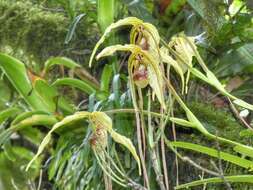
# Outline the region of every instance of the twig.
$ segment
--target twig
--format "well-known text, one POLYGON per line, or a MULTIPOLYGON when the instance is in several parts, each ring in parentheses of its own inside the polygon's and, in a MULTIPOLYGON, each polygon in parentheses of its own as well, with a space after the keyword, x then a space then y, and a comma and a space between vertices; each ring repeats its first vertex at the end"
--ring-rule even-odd
POLYGON ((231 100, 229 99, 231 98, 227 98, 229 102, 229 106, 231 110, 233 113, 233 114, 237 119, 237 121, 238 119, 240 123, 245 127, 251 130, 252 132, 253 130, 253 128, 245 121, 243 117, 241 117, 235 106, 233 104, 231 100))
POLYGON ((218 177, 220 177, 219 173, 217 173, 208 169, 205 168, 196 163, 188 157, 186 156, 182 157, 181 156, 181 160, 185 162, 187 162, 196 168, 205 172, 211 175, 218 177))
POLYGON ((230 184, 225 178, 224 175, 224 173, 221 160, 220 154, 221 150, 217 137, 217 130, 216 132, 216 143, 218 155, 218 163, 219 169, 216 165, 211 159, 211 162, 212 164, 216 170, 220 175, 220 177, 224 182, 224 183, 226 186, 228 190, 233 190, 230 184))
POLYGON ((144 187, 130 179, 128 179, 129 183, 127 185, 133 189, 136 190, 146 190, 148 189, 144 187))
POLYGON ((103 112, 110 114, 123 113, 139 113, 141 112, 145 114, 149 114, 149 113, 154 116, 156 117, 160 117, 158 118, 162 117, 162 114, 154 112, 150 112, 146 110, 143 110, 141 111, 137 109, 111 109, 113 110, 108 110, 103 112))
MULTIPOLYGON (((179 185, 179 173, 178 160, 177 155, 175 155, 176 169, 176 184, 179 185)), ((175 124, 176 123, 172 122, 172 128, 173 138, 175 142, 177 140, 176 135, 175 124)), ((174 117, 174 113, 173 106, 174 103, 172 97, 171 100, 171 116, 174 117)), ((176 148, 175 150, 177 150, 176 148)), ((171 95, 170 96, 171 98, 171 95)))
POLYGON ((136 120, 137 134, 138 148, 141 162, 144 178, 144 180, 149 190, 149 179, 148 179, 146 167, 144 158, 143 153, 142 146, 141 131, 140 117, 139 112, 137 112, 134 110, 136 116, 136 120))
MULTIPOLYGON (((144 116, 142 112, 142 111, 140 112, 141 126, 142 140, 143 152, 144 162, 146 159, 146 141, 145 128, 146 130, 144 116)), ((137 87, 139 88, 136 90, 138 90, 139 102, 139 106, 140 110, 143 110, 143 98, 141 88, 137 87)))
POLYGON ((170 145, 170 141, 169 140, 165 138, 165 142, 166 144, 178 157, 179 158, 184 162, 187 162, 196 168, 200 170, 204 171, 204 172, 217 177, 220 177, 219 173, 213 171, 205 168, 199 165, 193 161, 188 157, 187 156, 183 156, 176 151, 174 147, 170 145))
POLYGON ((37 188, 37 190, 40 190, 42 181, 42 177, 43 171, 41 168, 40 173, 39 180, 37 188))
MULTIPOLYGON (((166 189, 163 181, 163 175, 161 174, 161 170, 159 166, 159 164, 157 158, 157 154, 155 148, 155 146, 153 138, 153 130, 151 124, 151 116, 150 112, 149 113, 148 116, 148 137, 151 155, 151 158, 152 166, 156 175, 156 180, 159 185, 159 186, 161 190, 165 190, 166 189)), ((150 111, 151 107, 151 96, 149 92, 148 94, 148 110, 150 111)))

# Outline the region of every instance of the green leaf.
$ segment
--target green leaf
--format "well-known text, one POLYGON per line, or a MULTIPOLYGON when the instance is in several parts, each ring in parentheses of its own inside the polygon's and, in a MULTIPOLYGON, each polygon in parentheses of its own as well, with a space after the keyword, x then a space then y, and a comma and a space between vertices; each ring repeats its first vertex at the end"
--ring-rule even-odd
POLYGON ((52 110, 56 111, 56 99, 58 95, 58 92, 53 87, 48 85, 46 81, 42 79, 36 79, 34 82, 33 87, 34 85, 34 90, 36 91, 47 106, 51 108, 49 109, 52 110))
POLYGON ((170 117, 169 119, 170 121, 183 126, 188 127, 195 128, 195 125, 193 123, 183 119, 179 118, 170 117))
POLYGON ((48 59, 45 63, 44 67, 44 71, 42 72, 47 72, 52 66, 57 65, 62 65, 68 68, 73 69, 77 67, 81 67, 81 66, 72 60, 68 58, 64 57, 55 57, 48 59))
POLYGON ((73 113, 74 109, 67 101, 62 95, 61 97, 56 88, 57 87, 51 86, 44 80, 42 79, 36 79, 34 83, 34 88, 38 93, 41 97, 42 99, 51 109, 52 110, 58 111, 57 108, 58 108, 64 111, 66 114, 73 113), (59 107, 56 107, 57 106, 59 107))
MULTIPOLYGON (((131 14, 132 15, 145 21, 146 22, 154 23, 157 21, 153 18, 152 14, 152 11, 148 9, 147 4, 147 2, 143 0, 134 1, 130 0, 123 0, 123 2, 125 5, 126 3, 127 9, 131 14)), ((152 4, 150 1, 149 4, 152 4)))
POLYGON ((42 114, 43 115, 51 115, 47 112, 46 112, 39 110, 35 110, 37 111, 30 111, 24 112, 20 114, 12 121, 11 125, 15 125, 24 120, 34 115, 42 114))
POLYGON ((170 142, 171 145, 178 148, 182 148, 195 151, 198 152, 209 155, 210 156, 222 159, 223 160, 227 161, 244 168, 249 169, 253 169, 253 162, 228 153, 220 151, 220 152, 212 148, 191 143, 177 141, 175 142, 170 142))
POLYGON ((0 53, 0 67, 6 75, 7 77, 14 87, 29 105, 30 105, 32 109, 37 110, 41 110, 49 112, 53 112, 55 110, 51 110, 42 100, 36 92, 32 90, 32 85, 30 81, 26 72, 26 69, 24 64, 18 60, 12 57, 5 54, 0 53))
POLYGON ((29 150, 25 148, 16 146, 12 146, 11 149, 12 153, 15 157, 15 161, 11 161, 6 155, 3 151, 0 154, 0 178, 1 190, 18 190, 16 189, 29 190, 28 186, 29 182, 33 181, 38 177, 39 173, 40 165, 40 161, 38 160, 33 164, 31 168, 33 168, 28 172, 24 172, 24 167, 32 157, 34 154, 29 150))
POLYGON ((222 8, 224 9, 220 3, 217 3, 220 1, 215 1, 197 0, 187 0, 187 1, 190 5, 201 17, 208 25, 209 29, 211 29, 213 35, 216 35, 215 31, 219 31, 224 23, 226 22, 224 15, 223 16, 222 11, 218 11, 222 8))
MULTIPOLYGON (((242 145, 240 146, 236 146, 232 149, 235 149, 233 150, 243 155, 244 156, 249 156, 249 157, 253 158, 253 154, 252 149, 250 152, 248 146, 244 146, 242 145)), ((251 170, 253 171, 253 167, 251 170)))
POLYGON ((84 13, 82 14, 81 14, 75 17, 71 24, 70 25, 68 32, 66 36, 65 41, 64 43, 67 44, 70 42, 73 37, 74 33, 76 29, 77 24, 78 24, 83 17, 87 15, 84 13))
MULTIPOLYGON (((0 79, 0 90, 1 88, 0 93, 0 110, 2 110, 6 108, 8 108, 7 103, 10 101, 11 97, 11 87, 10 89, 6 81, 2 79, 1 81, 0 79)), ((0 73, 2 73, 1 70, 0 73)))
POLYGON ((39 145, 42 140, 44 136, 43 132, 41 131, 39 130, 41 129, 31 127, 27 127, 22 129, 19 131, 19 133, 22 137, 23 138, 24 138, 37 146, 39 146, 39 145))
POLYGON ((90 82, 84 81, 78 79, 70 78, 60 78, 62 79, 58 79, 51 85, 54 86, 59 86, 64 85, 71 86, 77 88, 86 93, 89 95, 96 93, 96 97, 100 100, 102 100, 106 99, 107 95, 103 92, 100 91, 92 85, 91 86, 90 82))
POLYGON ((100 90, 102 91, 109 92, 110 88, 110 84, 112 77, 113 71, 112 73, 113 69, 112 71, 112 66, 107 64, 103 69, 103 70, 101 78, 100 90))
POLYGON ((117 107, 119 107, 120 101, 120 93, 121 81, 120 74, 117 74, 113 76, 112 86, 114 98, 115 103, 117 107))
POLYGON ((245 44, 245 45, 235 50, 233 50, 221 57, 219 66, 215 71, 216 74, 220 77, 225 77, 229 75, 235 75, 244 72, 251 73, 253 70, 253 43, 248 43, 250 44, 245 44))
POLYGON ((16 107, 11 107, 13 108, 8 108, 0 112, 0 124, 4 121, 10 117, 12 117, 19 113, 20 111, 20 109, 16 107))
POLYGON ((97 21, 103 33, 105 31, 108 26, 114 22, 114 16, 116 15, 115 12, 117 11, 116 7, 117 1, 113 0, 97 0, 97 21))
POLYGON ((7 139, 11 136, 11 134, 19 130, 24 129, 24 128, 33 126, 38 125, 49 127, 53 125, 58 121, 54 116, 50 115, 40 114, 36 114, 38 115, 32 115, 32 116, 21 121, 5 130, 1 133, 0 134, 0 146, 4 144, 7 139))
POLYGON ((199 180, 184 184, 180 185, 175 187, 175 189, 184 189, 184 188, 188 189, 195 186, 211 183, 224 183, 224 180, 227 182, 232 183, 253 183, 253 175, 238 175, 236 176, 225 176, 224 179, 218 177, 211 178, 199 180))

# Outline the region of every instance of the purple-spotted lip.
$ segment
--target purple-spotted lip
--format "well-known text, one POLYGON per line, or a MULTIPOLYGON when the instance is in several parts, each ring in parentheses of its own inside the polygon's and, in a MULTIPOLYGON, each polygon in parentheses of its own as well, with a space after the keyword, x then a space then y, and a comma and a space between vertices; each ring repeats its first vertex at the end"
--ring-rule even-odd
POLYGON ((133 76, 133 80, 135 81, 146 80, 148 77, 148 73, 146 69, 144 70, 138 70, 134 72, 133 76))

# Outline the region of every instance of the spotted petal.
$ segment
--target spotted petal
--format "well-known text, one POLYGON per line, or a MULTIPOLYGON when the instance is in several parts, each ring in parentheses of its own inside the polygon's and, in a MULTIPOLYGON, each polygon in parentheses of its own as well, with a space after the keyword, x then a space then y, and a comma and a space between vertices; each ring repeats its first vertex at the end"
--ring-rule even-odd
POLYGON ((122 144, 124 146, 130 151, 137 162, 139 167, 139 172, 141 175, 141 170, 140 161, 135 149, 130 139, 114 131, 112 127, 112 123, 111 119, 108 115, 103 112, 93 112, 90 117, 92 123, 98 127, 102 127, 108 131, 115 142, 122 144))

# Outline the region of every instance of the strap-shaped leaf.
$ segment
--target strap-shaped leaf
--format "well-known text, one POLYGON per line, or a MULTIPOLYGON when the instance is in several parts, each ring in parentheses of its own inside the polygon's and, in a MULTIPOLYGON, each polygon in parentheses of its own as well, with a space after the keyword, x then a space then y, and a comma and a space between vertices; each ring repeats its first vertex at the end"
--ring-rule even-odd
POLYGON ((169 119, 170 121, 175 123, 186 127, 195 128, 195 125, 193 123, 186 120, 180 118, 170 117, 169 119))
POLYGON ((10 137, 13 132, 17 131, 26 127, 28 127, 36 125, 46 126, 50 126, 54 125, 57 121, 57 120, 54 116, 46 114, 41 114, 42 113, 38 114, 32 115, 30 117, 26 118, 15 124, 11 125, 8 129, 3 131, 0 135, 0 146, 10 137))
POLYGON ((58 79, 51 85, 54 86, 54 87, 64 85, 73 87, 77 88, 82 91, 90 95, 94 93, 96 94, 96 98, 99 98, 97 99, 102 100, 106 99, 107 95, 106 92, 103 92, 101 91, 94 85, 89 81, 86 81, 73 78, 60 78, 62 79, 58 79))
POLYGON ((109 92, 110 88, 110 83, 112 78, 113 72, 112 65, 108 65, 107 63, 103 69, 102 75, 101 78, 100 90, 107 92, 109 92))
MULTIPOLYGON (((248 156, 252 158, 253 158, 253 150, 251 149, 250 151, 249 146, 242 145, 240 146, 236 146, 232 149, 235 149, 233 150, 239 153, 243 156, 248 156)), ((253 171, 253 167, 252 166, 251 171, 253 171)))
POLYGON ((253 175, 238 175, 234 176, 224 176, 224 179, 218 177, 203 179, 180 185, 175 187, 176 190, 181 189, 188 189, 195 186, 211 183, 223 183, 225 179, 225 181, 231 183, 253 183, 253 175))
POLYGON ((182 148, 195 151, 198 152, 209 155, 210 156, 222 159, 223 160, 227 161, 244 168, 252 170, 253 168, 253 162, 237 156, 224 152, 216 150, 215 149, 204 146, 186 142, 177 141, 175 142, 170 142, 171 145, 178 148, 182 148))
POLYGON ((50 86, 46 81, 40 78, 39 78, 35 80, 33 86, 34 84, 34 89, 38 94, 46 105, 52 110, 58 111, 55 109, 57 108, 56 106, 57 104, 59 109, 60 108, 63 112, 68 114, 73 113, 74 109, 73 108, 67 101, 63 96, 60 96, 57 90, 54 86, 50 86))
POLYGON ((30 111, 24 112, 18 115, 11 123, 11 125, 15 125, 24 120, 33 116, 34 115, 39 115, 37 114, 46 115, 51 115, 47 112, 42 111, 38 110, 35 110, 37 111, 30 111))
POLYGON ((43 101, 36 91, 32 90, 33 88, 28 76, 27 73, 26 69, 24 64, 18 60, 12 57, 5 54, 0 53, 0 69, 5 73, 7 77, 14 87, 18 92, 31 107, 34 110, 41 110, 49 112, 54 112, 54 110, 50 109, 43 101))
POLYGON ((70 42, 75 32, 76 28, 77 25, 84 16, 86 16, 86 14, 84 13, 81 14, 75 17, 69 27, 68 32, 65 39, 64 43, 67 44, 70 42))
POLYGON ((72 60, 66 57, 54 57, 49 59, 45 62, 44 68, 44 72, 46 72, 52 67, 56 65, 62 65, 71 69, 73 69, 77 67, 79 67, 81 66, 72 60))
POLYGON ((0 126, 1 124, 1 123, 10 117, 12 117, 19 113, 21 110, 19 108, 15 107, 10 107, 12 108, 8 108, 0 112, 0 126))
POLYGON ((234 99, 233 103, 234 103, 239 106, 243 107, 250 110, 253 110, 253 105, 246 102, 241 99, 237 98, 235 99, 234 99))

